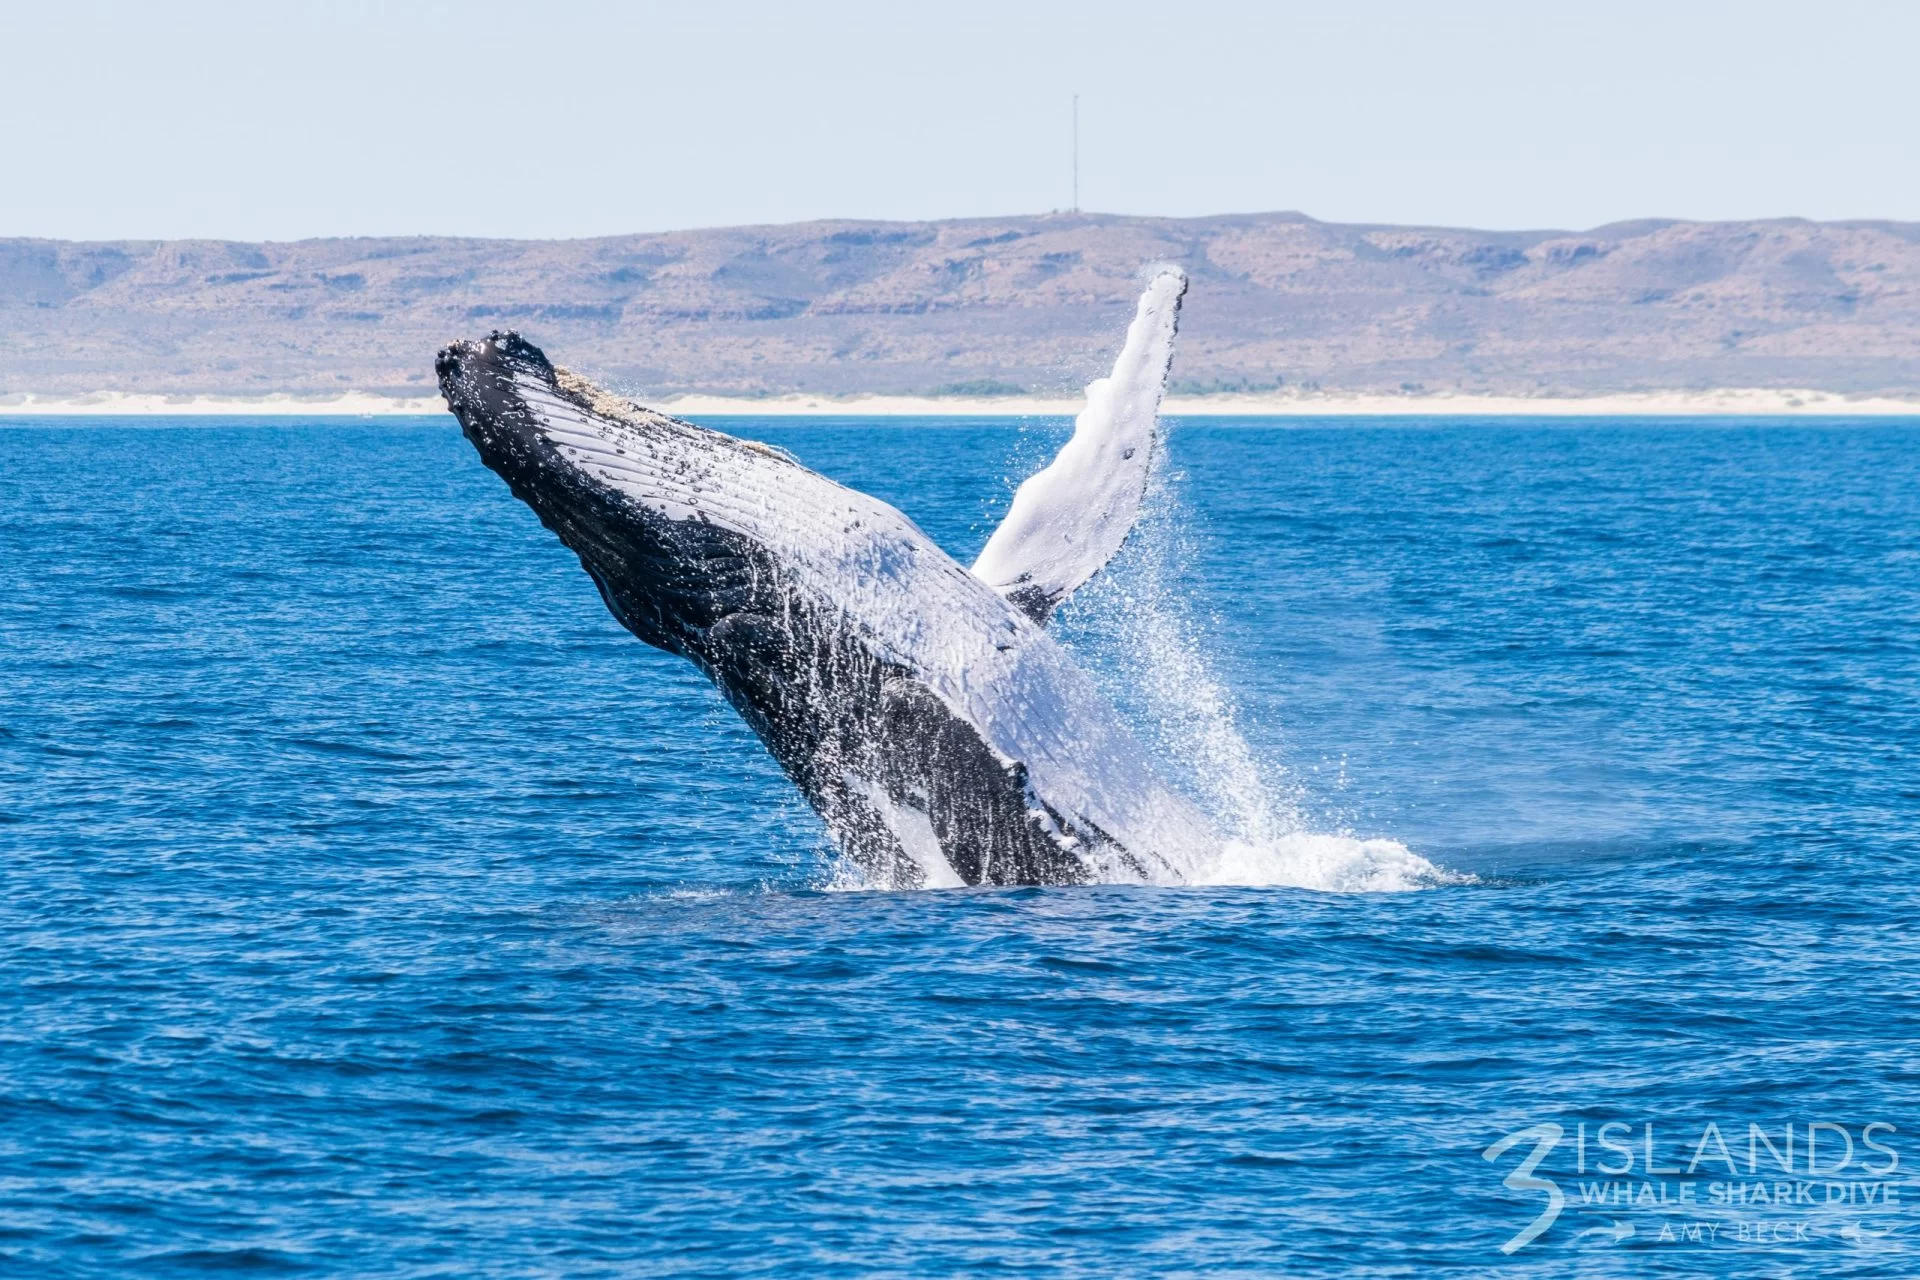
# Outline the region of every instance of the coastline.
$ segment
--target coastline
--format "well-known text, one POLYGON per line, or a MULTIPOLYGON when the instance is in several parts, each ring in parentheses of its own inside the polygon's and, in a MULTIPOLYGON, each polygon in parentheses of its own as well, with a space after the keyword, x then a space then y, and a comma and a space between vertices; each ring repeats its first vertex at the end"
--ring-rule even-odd
MULTIPOLYGON (((1412 417, 1421 416, 1558 417, 1809 416, 1868 417, 1920 416, 1920 398, 1847 394, 1804 389, 1728 388, 1535 397, 1467 394, 1285 393, 1167 396, 1161 412, 1169 416, 1269 417, 1412 417)), ((436 415, 448 412, 439 395, 402 398, 354 391, 324 398, 283 393, 261 397, 207 396, 99 392, 80 396, 41 396, 23 392, 0 397, 0 417, 302 416, 363 418, 436 415)), ((760 398, 694 394, 645 400, 649 406, 681 416, 732 416, 985 417, 1074 416, 1084 404, 1079 397, 944 397, 893 395, 824 396, 797 394, 760 398)))

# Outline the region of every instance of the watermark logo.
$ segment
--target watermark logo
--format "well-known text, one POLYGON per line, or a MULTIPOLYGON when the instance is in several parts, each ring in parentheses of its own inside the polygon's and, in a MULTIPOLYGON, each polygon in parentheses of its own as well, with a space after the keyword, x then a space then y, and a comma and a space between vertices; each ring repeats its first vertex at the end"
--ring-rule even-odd
POLYGON ((1502 1253, 1511 1254, 1533 1242, 1557 1220, 1565 1206, 1565 1195, 1553 1180, 1534 1176, 1537 1169, 1559 1144, 1564 1134, 1562 1125, 1548 1122, 1508 1134, 1483 1151, 1483 1159, 1497 1162, 1518 1144, 1533 1142, 1533 1148, 1502 1181, 1508 1189, 1519 1192, 1545 1192, 1548 1202, 1536 1218, 1501 1247, 1502 1253))
POLYGON ((1897 1126, 1884 1121, 1705 1122, 1693 1127, 1623 1119, 1599 1124, 1545 1121, 1501 1135, 1481 1152, 1484 1161, 1506 1170, 1500 1185, 1535 1202, 1535 1215, 1499 1247, 1508 1256, 1537 1242, 1570 1210, 1583 1219, 1571 1238, 1675 1244, 1793 1245, 1833 1238, 1858 1242, 1890 1235, 1904 1206, 1897 1126))

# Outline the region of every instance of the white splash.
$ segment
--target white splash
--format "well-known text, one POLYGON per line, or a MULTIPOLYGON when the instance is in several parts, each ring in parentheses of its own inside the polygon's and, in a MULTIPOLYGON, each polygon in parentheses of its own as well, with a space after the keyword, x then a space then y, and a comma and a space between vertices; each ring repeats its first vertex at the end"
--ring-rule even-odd
POLYGON ((1205 807, 1227 839, 1216 857, 1192 876, 1194 885, 1291 887, 1338 893, 1410 891, 1469 879, 1443 869, 1395 840, 1309 830, 1304 791, 1277 763, 1262 760, 1241 729, 1241 710, 1209 657, 1204 628, 1188 607, 1196 593, 1181 578, 1197 560, 1191 517, 1177 495, 1177 478, 1156 464, 1143 517, 1123 557, 1095 585, 1080 593, 1059 626, 1091 660, 1087 666, 1148 741, 1162 767, 1205 807))
POLYGON ((1293 831, 1257 844, 1236 840, 1228 841, 1218 862, 1196 883, 1212 886, 1291 887, 1335 893, 1404 892, 1467 881, 1468 877, 1449 872, 1392 839, 1362 839, 1347 835, 1293 831))

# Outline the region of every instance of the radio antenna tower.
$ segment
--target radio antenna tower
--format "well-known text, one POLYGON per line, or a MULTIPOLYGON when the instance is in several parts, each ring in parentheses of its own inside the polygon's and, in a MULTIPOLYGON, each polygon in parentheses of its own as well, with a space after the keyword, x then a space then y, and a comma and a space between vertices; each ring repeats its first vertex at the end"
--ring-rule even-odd
POLYGON ((1078 179, 1079 171, 1078 121, 1078 93, 1072 95, 1072 212, 1079 213, 1078 179))

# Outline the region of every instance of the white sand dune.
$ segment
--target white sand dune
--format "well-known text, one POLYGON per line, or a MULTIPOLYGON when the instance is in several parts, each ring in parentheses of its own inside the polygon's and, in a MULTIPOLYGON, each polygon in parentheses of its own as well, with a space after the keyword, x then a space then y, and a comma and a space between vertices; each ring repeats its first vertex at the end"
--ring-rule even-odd
MULTIPOLYGON (((1512 416, 1516 417, 1756 415, 1763 416, 1920 416, 1920 399, 1860 396, 1806 389, 1729 388, 1622 393, 1585 397, 1529 397, 1441 394, 1265 393, 1167 397, 1161 410, 1166 416, 1297 417, 1384 416, 1512 416)), ((78 397, 25 394, 0 395, 0 416, 176 416, 263 415, 373 417, 445 413, 438 395, 406 398, 355 392, 326 397, 280 394, 263 397, 181 396, 103 391, 78 397)), ((1073 416, 1083 406, 1080 398, 872 396, 839 397, 796 395, 760 398, 690 395, 648 401, 652 406, 683 417, 750 416, 1073 416)))

